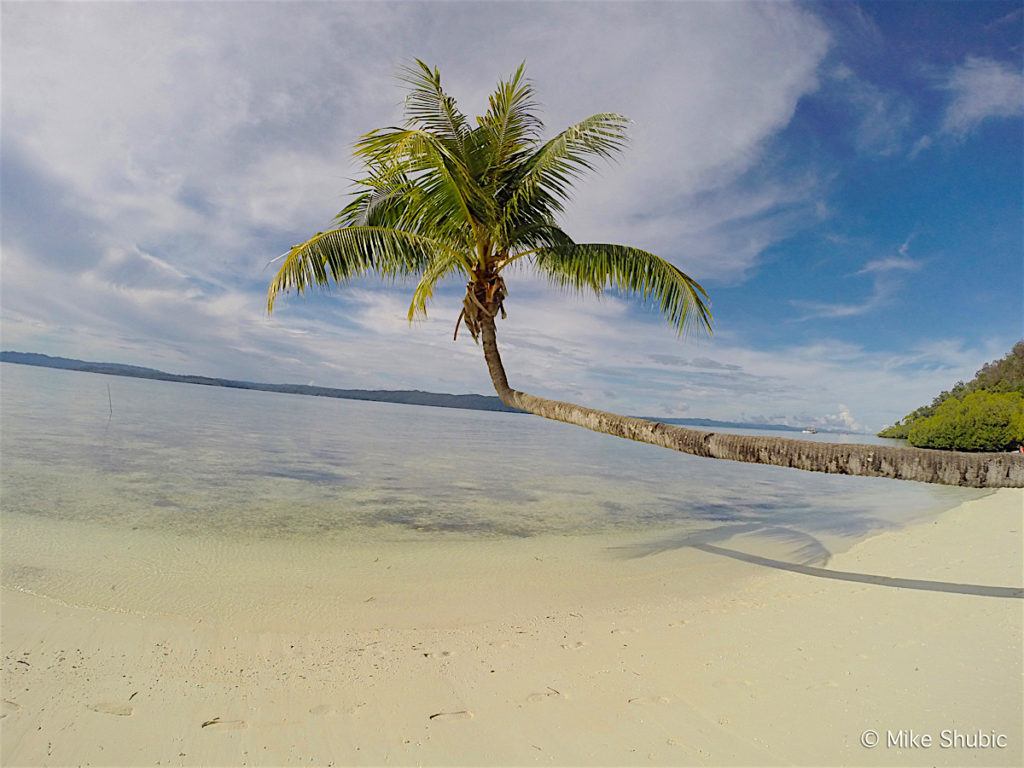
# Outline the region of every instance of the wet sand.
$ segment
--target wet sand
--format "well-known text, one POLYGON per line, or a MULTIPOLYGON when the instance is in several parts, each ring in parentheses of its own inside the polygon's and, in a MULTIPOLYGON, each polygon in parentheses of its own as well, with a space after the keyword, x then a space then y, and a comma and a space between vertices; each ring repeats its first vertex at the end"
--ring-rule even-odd
POLYGON ((425 545, 414 548, 354 542, 339 561, 330 541, 304 551, 302 563, 279 560, 271 547, 254 541, 241 553, 185 538, 157 556, 139 538, 120 562, 105 566, 101 557, 115 542, 87 537, 67 521, 56 521, 4 568, 21 587, 2 590, 3 700, 0 747, 3 765, 534 765, 778 765, 1020 765, 1024 600, 991 587, 1021 588, 1023 491, 1003 490, 941 514, 940 518, 870 538, 826 562, 806 561, 797 571, 781 569, 790 559, 738 536, 730 539, 640 535, 425 545), (979 733, 1005 735, 1005 748, 944 748, 941 731, 954 730, 973 741, 979 733), (887 746, 887 731, 931 735, 933 746, 887 746), (881 744, 870 750, 859 742, 866 728, 880 732, 881 744), (75 538, 78 565, 64 555, 75 538), (223 562, 222 577, 211 576, 210 563, 223 562))

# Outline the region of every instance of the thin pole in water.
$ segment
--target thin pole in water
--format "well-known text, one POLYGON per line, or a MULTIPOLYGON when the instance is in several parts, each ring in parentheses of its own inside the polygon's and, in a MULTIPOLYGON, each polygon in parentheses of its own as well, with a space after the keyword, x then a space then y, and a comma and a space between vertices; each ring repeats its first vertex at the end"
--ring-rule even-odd
POLYGON ((108 401, 110 417, 112 417, 112 403, 111 392, 109 383, 107 384, 108 396, 108 401))

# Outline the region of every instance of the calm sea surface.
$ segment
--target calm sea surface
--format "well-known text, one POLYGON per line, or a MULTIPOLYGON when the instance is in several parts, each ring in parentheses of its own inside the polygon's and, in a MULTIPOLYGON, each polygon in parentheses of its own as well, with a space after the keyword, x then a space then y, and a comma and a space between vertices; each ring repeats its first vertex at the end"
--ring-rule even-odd
POLYGON ((2 364, 0 422, 0 507, 7 520, 79 521, 112 529, 149 529, 195 536, 425 540, 432 537, 498 538, 589 534, 693 526, 743 526, 743 530, 782 528, 841 545, 873 531, 932 514, 979 495, 974 491, 879 479, 843 477, 691 457, 528 416, 296 396, 142 380, 2 364))

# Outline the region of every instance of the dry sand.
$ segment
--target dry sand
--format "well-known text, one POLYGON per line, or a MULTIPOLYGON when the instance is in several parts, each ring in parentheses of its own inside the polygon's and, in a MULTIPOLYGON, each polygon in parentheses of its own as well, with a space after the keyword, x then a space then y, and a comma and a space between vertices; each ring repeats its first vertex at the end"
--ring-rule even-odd
MULTIPOLYGON (((945 513, 936 520, 874 537, 835 557, 823 571, 791 572, 727 556, 743 542, 716 542, 724 551, 669 548, 592 573, 563 541, 520 550, 479 545, 477 567, 467 569, 441 547, 412 558, 349 551, 343 582, 314 590, 317 562, 279 579, 273 562, 252 551, 251 569, 266 569, 265 602, 233 582, 189 581, 188 551, 175 573, 154 565, 112 598, 60 601, 6 587, 2 593, 3 697, 0 752, 3 765, 585 765, 1020 765, 1022 761, 1022 599, 951 591, 956 584, 1021 588, 1024 491, 1003 490, 945 513), (975 740, 977 733, 1005 735, 1005 748, 943 748, 941 731, 955 729, 975 740), (932 746, 887 747, 887 731, 910 731, 933 738, 932 746), (166 595, 186 587, 196 611, 176 611, 166 595), (882 743, 870 750, 859 743, 865 729, 878 730, 882 743), (865 575, 918 580, 878 584, 851 581, 865 575), (147 612, 146 593, 160 594, 160 605, 147 612)), ((60 548, 41 535, 37 557, 60 558, 60 548)), ((75 574, 69 572, 65 594, 75 595, 75 574)))

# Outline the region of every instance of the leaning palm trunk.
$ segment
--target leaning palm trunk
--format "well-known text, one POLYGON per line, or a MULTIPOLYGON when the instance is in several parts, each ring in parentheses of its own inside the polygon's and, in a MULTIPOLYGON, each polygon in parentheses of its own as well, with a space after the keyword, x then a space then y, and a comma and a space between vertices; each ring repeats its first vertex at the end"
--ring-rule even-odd
POLYGON ((481 324, 484 353, 489 372, 497 394, 506 406, 546 418, 576 425, 598 432, 659 446, 697 456, 779 466, 826 473, 890 478, 979 488, 1024 487, 1024 456, 1008 453, 970 453, 872 445, 826 443, 792 439, 728 434, 696 430, 597 410, 566 402, 546 399, 511 389, 498 350, 493 317, 485 317, 481 324))

